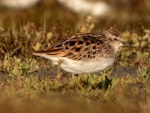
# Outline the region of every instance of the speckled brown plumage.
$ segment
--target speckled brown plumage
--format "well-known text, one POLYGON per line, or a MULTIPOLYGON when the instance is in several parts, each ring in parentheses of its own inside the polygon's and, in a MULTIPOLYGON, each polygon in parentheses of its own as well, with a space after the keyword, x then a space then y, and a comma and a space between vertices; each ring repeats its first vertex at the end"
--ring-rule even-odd
POLYGON ((110 65, 114 62, 115 56, 116 53, 119 47, 123 45, 123 44, 120 33, 118 31, 111 29, 110 29, 100 33, 87 33, 75 35, 58 42, 54 45, 53 46, 42 51, 39 51, 33 54, 35 55, 47 58, 51 60, 55 63, 56 65, 59 60, 63 60, 62 67, 64 70, 75 73, 95 72, 96 71, 101 70, 110 65), (89 63, 89 65, 91 65, 91 69, 94 68, 92 69, 94 70, 90 70, 90 66, 89 66, 86 64, 89 63), (94 69, 95 66, 96 69, 94 69), (69 66, 70 64, 70 68, 69 66))
MULTIPOLYGON (((84 34, 80 34, 72 36, 62 41, 58 42, 53 46, 44 50, 45 51, 38 51, 42 53, 42 52, 46 53, 45 52, 50 55, 55 55, 63 57, 66 57, 73 60, 90 60, 95 58, 95 56, 99 56, 102 57, 102 56, 107 58, 108 57, 112 57, 115 55, 113 54, 112 54, 114 50, 113 49, 109 43, 109 41, 105 35, 104 33, 86 33, 84 34)), ((116 36, 120 36, 120 34, 116 31, 108 30, 116 36)))

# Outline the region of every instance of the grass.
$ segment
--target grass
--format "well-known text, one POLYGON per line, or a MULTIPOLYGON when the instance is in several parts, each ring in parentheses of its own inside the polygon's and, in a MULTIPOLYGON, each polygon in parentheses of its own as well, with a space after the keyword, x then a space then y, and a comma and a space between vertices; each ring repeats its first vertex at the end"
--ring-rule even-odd
POLYGON ((54 1, 45 1, 37 7, 31 8, 32 9, 18 11, 1 8, 0 23, 0 112, 24 113, 28 112, 35 113, 48 112, 59 113, 57 112, 67 113, 71 111, 75 113, 88 113, 93 112, 97 113, 102 112, 111 112, 120 113, 133 112, 146 113, 150 111, 149 103, 150 103, 150 62, 150 24, 148 20, 149 16, 149 7, 145 4, 141 4, 145 6, 143 9, 137 8, 132 12, 130 12, 124 8, 122 12, 117 12, 121 15, 125 15, 127 17, 121 16, 118 21, 118 16, 114 13, 109 18, 101 18, 93 19, 89 16, 82 15, 78 15, 73 12, 66 9, 54 1), (40 50, 50 46, 57 41, 80 32, 85 33, 83 32, 101 31, 110 27, 114 27, 120 31, 125 42, 127 42, 134 46, 134 48, 121 48, 118 52, 114 65, 99 73, 95 74, 82 74, 78 76, 71 76, 70 73, 66 73, 62 71, 62 78, 59 80, 53 79, 57 72, 56 67, 51 65, 50 61, 37 57, 31 55, 34 50, 40 50))

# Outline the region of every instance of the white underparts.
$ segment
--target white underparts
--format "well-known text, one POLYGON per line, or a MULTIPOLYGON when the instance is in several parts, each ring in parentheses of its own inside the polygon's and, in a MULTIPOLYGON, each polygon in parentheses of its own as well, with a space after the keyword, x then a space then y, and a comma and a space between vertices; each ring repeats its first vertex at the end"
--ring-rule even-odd
POLYGON ((90 73, 97 72, 104 69, 109 66, 113 64, 114 60, 114 58, 98 58, 94 60, 88 61, 77 61, 62 57, 55 57, 44 54, 37 54, 35 55, 43 57, 50 60, 51 60, 53 64, 57 65, 59 60, 62 60, 62 62, 60 66, 63 69, 68 72, 75 73, 75 74, 84 73, 90 73))

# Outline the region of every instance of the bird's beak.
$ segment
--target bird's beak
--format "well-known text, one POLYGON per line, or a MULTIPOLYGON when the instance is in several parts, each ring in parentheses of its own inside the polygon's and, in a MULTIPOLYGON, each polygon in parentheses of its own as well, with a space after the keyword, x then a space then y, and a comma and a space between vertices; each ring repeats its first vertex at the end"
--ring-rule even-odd
POLYGON ((122 46, 126 47, 130 47, 134 48, 134 46, 128 43, 124 42, 122 42, 123 45, 122 46))

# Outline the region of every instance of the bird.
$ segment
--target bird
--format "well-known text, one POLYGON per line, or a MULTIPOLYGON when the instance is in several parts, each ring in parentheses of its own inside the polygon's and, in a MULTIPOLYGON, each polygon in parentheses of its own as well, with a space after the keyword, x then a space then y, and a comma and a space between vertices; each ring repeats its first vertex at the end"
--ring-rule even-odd
POLYGON ((63 40, 56 42, 57 43, 50 47, 49 47, 44 50, 40 51, 37 51, 33 52, 33 55, 38 56, 51 60, 53 65, 58 65, 58 72, 57 77, 60 78, 60 68, 61 68, 67 72, 69 72, 73 74, 92 73, 98 72, 105 69, 107 67, 111 65, 112 65, 115 60, 115 56, 119 48, 124 45, 124 43, 120 33, 116 30, 111 28, 102 32, 96 32, 82 33, 71 36, 63 40))
POLYGON ((107 16, 109 13, 110 15, 111 7, 106 2, 99 0, 101 1, 86 0, 57 0, 59 3, 70 9, 79 14, 83 13, 86 14, 96 17, 100 17, 107 16))
POLYGON ((16 9, 25 9, 30 7, 40 2, 42 0, 0 0, 0 6, 9 7, 7 8, 16 9))

